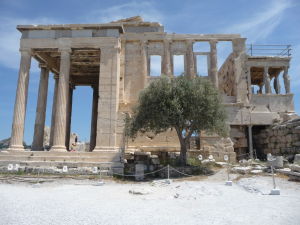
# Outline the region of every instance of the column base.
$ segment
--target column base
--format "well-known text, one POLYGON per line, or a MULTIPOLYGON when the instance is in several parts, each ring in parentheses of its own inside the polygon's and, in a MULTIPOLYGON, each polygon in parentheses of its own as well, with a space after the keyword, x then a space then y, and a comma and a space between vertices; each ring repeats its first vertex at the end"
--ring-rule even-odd
POLYGON ((91 151, 95 152, 104 151, 108 152, 112 151, 110 152, 115 152, 119 151, 119 148, 118 147, 104 146, 97 146, 91 151))
POLYGON ((23 145, 11 145, 13 146, 8 146, 10 147, 6 150, 9 151, 24 151, 25 150, 23 145))
POLYGON ((62 146, 58 145, 55 145, 57 146, 52 146, 50 150, 50 151, 55 152, 66 152, 67 151, 66 146, 60 145, 62 146))

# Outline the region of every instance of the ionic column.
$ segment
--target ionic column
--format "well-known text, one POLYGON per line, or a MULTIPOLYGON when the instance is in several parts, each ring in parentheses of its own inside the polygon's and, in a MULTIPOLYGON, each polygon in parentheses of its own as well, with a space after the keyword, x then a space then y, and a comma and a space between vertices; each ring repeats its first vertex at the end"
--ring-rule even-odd
POLYGON ((116 140, 117 130, 118 109, 119 101, 119 91, 120 65, 120 50, 118 46, 114 47, 101 48, 100 66, 99 85, 99 91, 97 123, 96 145, 93 151, 106 150, 116 150, 117 145, 116 140))
POLYGON ((91 151, 95 148, 96 142, 97 124, 98 105, 98 88, 95 86, 93 86, 93 94, 92 111, 91 127, 90 140, 90 151, 91 151))
POLYGON ((263 75, 265 90, 265 94, 269 94, 272 93, 270 83, 270 76, 268 72, 269 67, 268 69, 268 67, 264 67, 264 77, 263 75))
POLYGON ((12 127, 12 131, 10 143, 9 150, 23 150, 24 148, 23 144, 24 128, 25 117, 28 92, 29 75, 31 60, 31 49, 22 49, 20 50, 21 54, 21 58, 20 63, 18 83, 16 96, 14 110, 13 122, 12 127))
POLYGON ((162 61, 162 74, 166 75, 170 77, 172 76, 172 68, 171 61, 170 44, 170 40, 164 40, 164 53, 162 61))
POLYGON ((53 145, 51 148, 52 151, 66 151, 65 139, 66 137, 67 110, 68 106, 67 102, 68 98, 69 90, 69 83, 70 61, 70 55, 71 49, 61 49, 60 70, 58 86, 57 99, 56 109, 55 116, 54 132, 53 141, 53 145))
POLYGON ((276 94, 280 94, 280 90, 281 88, 279 80, 279 75, 277 75, 274 79, 274 83, 273 83, 276 94))
POLYGON ((284 79, 284 83, 286 94, 289 94, 291 92, 290 89, 290 78, 288 74, 288 68, 286 65, 284 68, 283 79, 284 79))
POLYGON ((37 105, 36 112, 36 117, 35 121, 34 134, 32 146, 32 150, 35 151, 39 151, 43 150, 44 146, 43 147, 44 136, 45 118, 46 114, 47 96, 48 90, 49 70, 45 65, 40 64, 41 71, 40 76, 37 105))
POLYGON ((186 43, 187 47, 186 54, 186 76, 189 77, 194 77, 196 76, 195 67, 195 59, 193 51, 193 41, 189 40, 186 43))
POLYGON ((66 127, 66 137, 65 144, 68 151, 69 149, 70 140, 71 126, 72 110, 73 91, 75 88, 73 84, 70 84, 69 91, 68 102, 67 106, 68 104, 67 113, 67 117, 66 122, 67 120, 66 127))
POLYGON ((141 44, 140 48, 141 54, 141 69, 142 79, 142 83, 143 87, 146 87, 148 75, 148 42, 145 40, 141 40, 141 44))
POLYGON ((54 128, 55 122, 55 117, 56 107, 57 99, 58 83, 59 76, 56 74, 54 74, 55 85, 54 90, 53 100, 52 107, 51 124, 50 137, 49 144, 51 148, 53 145, 54 128))
POLYGON ((252 125, 248 125, 248 142, 249 146, 248 146, 249 148, 250 158, 253 159, 253 140, 252 129, 252 125))
POLYGON ((218 89, 218 74, 217 57, 217 49, 216 44, 217 46, 217 42, 216 40, 212 40, 208 43, 210 43, 210 78, 215 87, 218 89))

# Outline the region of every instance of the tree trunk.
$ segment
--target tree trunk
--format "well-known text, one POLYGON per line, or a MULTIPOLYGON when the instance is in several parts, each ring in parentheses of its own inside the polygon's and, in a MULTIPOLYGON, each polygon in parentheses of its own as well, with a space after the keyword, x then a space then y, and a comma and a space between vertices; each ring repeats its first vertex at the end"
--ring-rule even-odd
POLYGON ((181 144, 180 159, 180 164, 181 166, 185 166, 187 162, 187 147, 185 142, 183 145, 181 144))

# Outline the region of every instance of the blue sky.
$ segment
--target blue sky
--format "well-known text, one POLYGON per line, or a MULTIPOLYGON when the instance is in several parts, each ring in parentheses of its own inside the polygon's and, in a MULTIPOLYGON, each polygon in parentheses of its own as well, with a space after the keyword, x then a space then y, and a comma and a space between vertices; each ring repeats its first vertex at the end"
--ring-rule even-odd
MULTIPOLYGON (((292 53, 293 58, 289 72, 291 79, 292 90, 295 95, 294 101, 297 113, 300 114, 300 32, 299 26, 300 20, 300 1, 294 0, 241 0, 237 1, 205 0, 182 1, 177 0, 155 1, 116 1, 74 0, 70 1, 58 0, 47 1, 39 0, 0 0, 0 107, 0 140, 10 136, 18 74, 20 56, 18 51, 19 45, 20 33, 15 29, 17 24, 52 24, 75 23, 102 23, 123 18, 139 15, 143 17, 145 21, 159 22, 165 26, 165 31, 179 33, 239 33, 244 37, 248 38, 247 43, 266 44, 291 44, 293 49, 292 53)), ((82 141, 89 140, 91 111, 92 91, 91 87, 79 87, 74 91, 72 125, 72 131, 78 133, 82 141)), ((39 69, 36 62, 32 59, 25 129, 25 142, 31 144, 34 125, 39 77, 39 69)), ((53 93, 53 77, 51 74, 49 85, 46 125, 50 125, 52 97, 53 93)), ((222 53, 219 60, 219 66, 225 58, 228 45, 219 46, 222 53)))

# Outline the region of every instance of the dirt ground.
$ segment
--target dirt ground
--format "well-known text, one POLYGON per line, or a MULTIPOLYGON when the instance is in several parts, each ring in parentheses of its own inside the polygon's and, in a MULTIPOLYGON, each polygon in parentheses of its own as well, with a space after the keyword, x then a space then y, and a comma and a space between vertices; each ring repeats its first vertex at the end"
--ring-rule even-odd
POLYGON ((284 177, 277 177, 276 182, 281 191, 281 196, 272 196, 268 194, 272 188, 272 177, 267 175, 261 176, 243 176, 231 175, 233 186, 224 186, 226 178, 225 170, 221 170, 214 175, 207 177, 202 176, 185 179, 175 179, 169 184, 163 180, 157 180, 150 182, 122 182, 111 179, 105 179, 105 184, 97 187, 98 179, 84 179, 80 176, 75 179, 58 179, 58 177, 46 176, 39 178, 41 185, 35 185, 38 178, 34 178, 26 176, 0 176, 0 224, 7 225, 64 224, 103 224, 107 225, 126 224, 136 225, 157 224, 202 224, 217 225, 222 224, 269 225, 300 225, 300 183, 290 182, 284 177))

